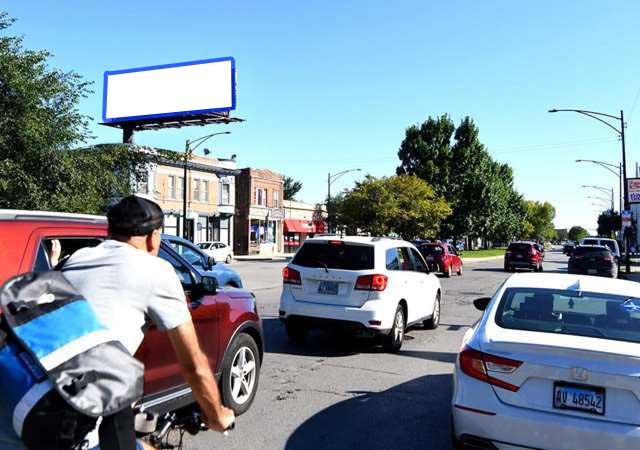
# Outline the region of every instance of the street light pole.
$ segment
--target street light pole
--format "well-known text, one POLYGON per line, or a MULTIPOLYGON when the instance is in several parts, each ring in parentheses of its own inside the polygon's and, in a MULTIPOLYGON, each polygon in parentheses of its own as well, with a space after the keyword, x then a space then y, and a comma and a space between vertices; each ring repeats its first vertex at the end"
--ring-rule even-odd
POLYGON ((326 201, 327 209, 327 224, 329 229, 329 233, 331 233, 331 227, 332 223, 331 219, 331 215, 329 211, 331 198, 331 184, 339 178, 344 175, 348 173, 357 171, 361 171, 360 167, 355 169, 350 169, 342 171, 333 175, 330 173, 328 173, 327 180, 327 203, 326 201))
POLYGON ((193 152, 203 143, 212 137, 218 135, 227 134, 231 134, 230 130, 211 134, 191 140, 186 140, 183 165, 183 202, 182 233, 182 238, 187 239, 187 201, 188 179, 188 165, 190 160, 193 156, 193 152))
POLYGON ((603 193, 610 195, 611 207, 611 211, 613 212, 615 211, 614 202, 614 191, 613 187, 611 188, 606 188, 601 186, 591 185, 582 185, 583 188, 589 188, 596 189, 603 193))

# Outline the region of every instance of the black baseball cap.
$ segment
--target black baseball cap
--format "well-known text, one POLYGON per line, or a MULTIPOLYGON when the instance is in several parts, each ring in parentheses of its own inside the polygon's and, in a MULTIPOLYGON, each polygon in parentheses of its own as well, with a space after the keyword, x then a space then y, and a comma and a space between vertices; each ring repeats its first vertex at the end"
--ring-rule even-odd
POLYGON ((162 210, 158 204, 150 200, 137 196, 133 195, 124 198, 110 208, 107 213, 108 225, 109 233, 122 236, 144 236, 159 228, 163 225, 164 216, 162 210))

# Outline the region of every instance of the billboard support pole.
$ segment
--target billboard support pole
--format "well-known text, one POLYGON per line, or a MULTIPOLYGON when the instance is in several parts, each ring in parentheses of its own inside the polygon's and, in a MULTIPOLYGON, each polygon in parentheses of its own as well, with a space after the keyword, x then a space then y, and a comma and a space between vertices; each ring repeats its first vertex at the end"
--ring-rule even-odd
POLYGON ((134 127, 133 125, 129 125, 127 124, 122 127, 123 136, 122 140, 123 144, 133 144, 134 142, 134 127))

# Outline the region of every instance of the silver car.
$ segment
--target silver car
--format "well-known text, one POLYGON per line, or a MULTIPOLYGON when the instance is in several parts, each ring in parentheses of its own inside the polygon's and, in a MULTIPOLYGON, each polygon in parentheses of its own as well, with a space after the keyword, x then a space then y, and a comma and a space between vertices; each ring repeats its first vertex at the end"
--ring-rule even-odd
POLYGON ((243 286, 241 279, 238 273, 227 265, 221 262, 217 262, 210 256, 205 253, 190 241, 176 236, 166 234, 162 234, 162 240, 171 246, 176 252, 190 263, 202 275, 212 276, 216 278, 219 286, 224 287, 224 286, 238 288, 242 288, 243 286))

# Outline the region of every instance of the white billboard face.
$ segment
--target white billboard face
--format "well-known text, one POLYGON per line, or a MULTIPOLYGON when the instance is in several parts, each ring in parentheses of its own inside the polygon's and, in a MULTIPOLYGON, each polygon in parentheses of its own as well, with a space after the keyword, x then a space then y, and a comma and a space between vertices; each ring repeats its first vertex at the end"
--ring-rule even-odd
POLYGON ((103 122, 114 122, 166 117, 177 117, 192 114, 234 110, 236 105, 235 86, 235 63, 233 57, 117 71, 105 72, 104 77, 103 108, 103 122))
POLYGON ((627 178, 628 196, 628 202, 631 204, 636 204, 640 203, 640 178, 627 178))

